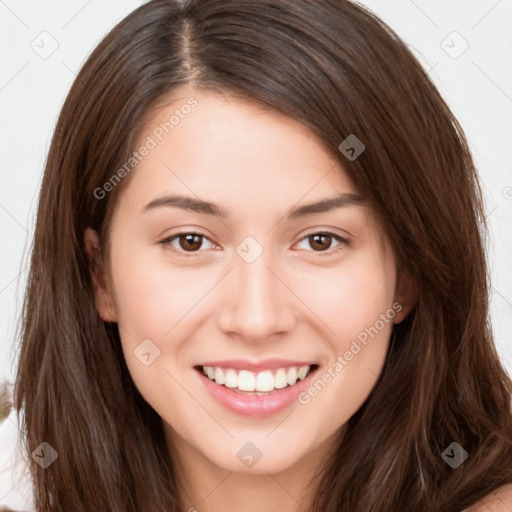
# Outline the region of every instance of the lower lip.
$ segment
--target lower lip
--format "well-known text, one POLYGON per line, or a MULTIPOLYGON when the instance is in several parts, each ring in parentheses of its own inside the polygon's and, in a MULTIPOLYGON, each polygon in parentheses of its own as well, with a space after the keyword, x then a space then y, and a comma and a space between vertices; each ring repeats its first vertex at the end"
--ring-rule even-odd
POLYGON ((318 369, 318 367, 312 371, 302 380, 298 381, 295 385, 277 390, 271 394, 265 395, 250 395, 236 392, 222 385, 219 385, 203 374, 201 370, 195 370, 199 375, 206 388, 216 401, 232 412, 245 416, 258 418, 272 416, 284 410, 297 400, 298 395, 309 387, 312 377, 318 369))

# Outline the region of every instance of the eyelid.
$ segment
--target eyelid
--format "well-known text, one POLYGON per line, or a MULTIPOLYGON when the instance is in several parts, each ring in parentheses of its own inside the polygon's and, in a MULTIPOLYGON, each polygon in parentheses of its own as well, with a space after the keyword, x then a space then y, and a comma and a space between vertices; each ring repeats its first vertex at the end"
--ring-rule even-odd
POLYGON ((316 234, 327 234, 332 236, 347 243, 351 243, 350 242, 351 235, 347 233, 345 235, 341 235, 331 230, 333 228, 322 229, 321 227, 320 229, 316 228, 309 231, 304 234, 299 241, 309 236, 316 234))
POLYGON ((341 250, 351 245, 351 241, 348 237, 344 237, 332 231, 319 229, 315 229, 307 233, 301 237, 297 243, 301 243, 305 239, 312 235, 319 234, 327 235, 339 242, 339 245, 324 251, 319 251, 309 250, 306 251, 315 254, 319 256, 331 256, 341 250))
MULTIPOLYGON (((310 231, 303 235, 294 245, 301 242, 310 236, 317 234, 329 235, 340 243, 340 245, 325 251, 317 251, 311 250, 306 252, 315 253, 320 256, 325 255, 331 255, 341 249, 351 244, 349 237, 345 237, 331 231, 319 229, 317 228, 310 231)), ((180 254, 187 256, 193 256, 204 251, 200 250, 188 252, 174 247, 170 245, 172 241, 182 235, 194 235, 199 236, 207 240, 214 245, 216 245, 210 238, 210 237, 198 231, 190 230, 182 230, 166 237, 158 243, 164 246, 164 247, 169 246, 180 254)))
POLYGON ((193 256, 199 253, 204 251, 201 250, 188 252, 183 250, 178 249, 172 246, 171 247, 171 242, 178 238, 182 235, 194 235, 199 236, 207 240, 214 245, 216 245, 210 238, 210 237, 198 231, 190 230, 182 230, 166 237, 157 243, 166 248, 168 245, 173 250, 178 253, 187 256, 193 256))

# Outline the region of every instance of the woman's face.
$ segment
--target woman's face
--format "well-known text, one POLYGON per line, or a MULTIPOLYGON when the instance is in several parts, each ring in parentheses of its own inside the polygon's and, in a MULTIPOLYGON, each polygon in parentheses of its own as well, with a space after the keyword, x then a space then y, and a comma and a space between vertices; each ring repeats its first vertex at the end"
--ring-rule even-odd
MULTIPOLYGON (((229 471, 258 473, 283 471, 330 443, 369 396, 383 366, 393 323, 403 320, 408 308, 404 294, 396 286, 397 272, 389 243, 381 238, 372 212, 359 196, 338 161, 333 159, 310 129, 295 120, 252 103, 181 89, 152 115, 136 143, 138 163, 119 198, 112 220, 109 289, 98 288, 98 308, 103 320, 118 322, 124 355, 136 387, 163 420, 168 439, 184 457, 188 453, 229 471), (340 196, 340 202, 301 211, 301 207, 340 196), (219 368, 210 370, 212 381, 200 370, 203 365, 219 368), (256 384, 263 394, 246 393, 256 384), (304 378, 304 366, 317 367, 304 378), (295 367, 300 379, 293 385, 295 367)), ((98 242, 93 231, 86 230, 86 245, 89 251, 98 242)))

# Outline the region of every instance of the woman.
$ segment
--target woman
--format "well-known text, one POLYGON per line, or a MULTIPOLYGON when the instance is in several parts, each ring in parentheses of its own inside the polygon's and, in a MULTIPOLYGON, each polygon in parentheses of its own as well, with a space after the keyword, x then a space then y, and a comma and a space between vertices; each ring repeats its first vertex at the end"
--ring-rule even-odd
POLYGON ((435 511, 486 510, 512 502, 511 381, 498 360, 488 323, 487 278, 482 238, 484 220, 477 176, 462 130, 426 74, 394 32, 361 6, 342 0, 245 0, 175 1, 153 0, 132 13, 108 34, 81 69, 62 110, 50 149, 42 186, 27 294, 14 404, 26 437, 25 451, 34 487, 34 509, 47 511, 236 510, 384 511, 435 511))

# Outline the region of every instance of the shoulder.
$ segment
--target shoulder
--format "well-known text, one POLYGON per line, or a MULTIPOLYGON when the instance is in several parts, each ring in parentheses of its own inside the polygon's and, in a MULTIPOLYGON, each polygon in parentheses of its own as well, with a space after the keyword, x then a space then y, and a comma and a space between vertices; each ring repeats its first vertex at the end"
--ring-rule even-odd
POLYGON ((498 488, 491 492, 479 501, 463 512, 510 512, 512 509, 512 483, 506 484, 498 488))
POLYGON ((19 428, 17 413, 13 407, 9 413, 0 420, 0 511, 8 510, 19 511, 32 511, 34 510, 32 485, 28 471, 28 467, 21 450, 22 442, 22 433, 19 428))

